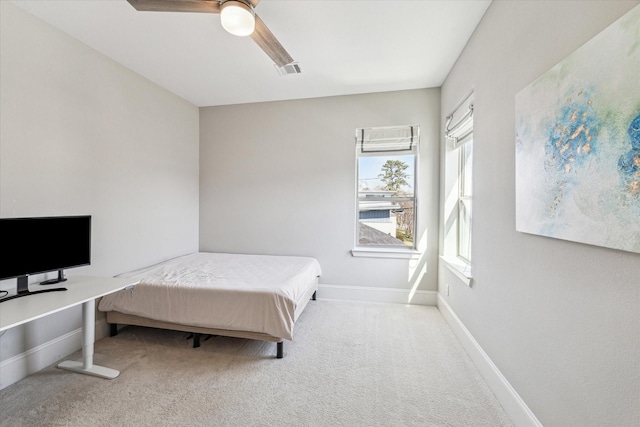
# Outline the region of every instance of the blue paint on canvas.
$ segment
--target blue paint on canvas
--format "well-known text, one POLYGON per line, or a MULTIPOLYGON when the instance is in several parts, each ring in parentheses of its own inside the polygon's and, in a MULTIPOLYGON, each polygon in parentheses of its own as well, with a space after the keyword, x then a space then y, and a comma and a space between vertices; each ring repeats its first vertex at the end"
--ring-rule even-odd
POLYGON ((619 171, 621 175, 621 184, 624 189, 632 194, 640 197, 640 114, 634 118, 629 127, 628 132, 630 140, 631 150, 628 152, 620 156, 618 163, 619 171))
POLYGON ((569 96, 563 106, 559 107, 555 120, 549 124, 548 137, 545 147, 545 167, 546 173, 553 182, 553 192, 549 194, 554 198, 549 205, 550 210, 549 214, 554 215, 562 206, 563 201, 577 183, 580 176, 578 172, 592 159, 597 155, 597 138, 600 128, 600 120, 597 113, 593 108, 591 92, 582 89, 569 96))

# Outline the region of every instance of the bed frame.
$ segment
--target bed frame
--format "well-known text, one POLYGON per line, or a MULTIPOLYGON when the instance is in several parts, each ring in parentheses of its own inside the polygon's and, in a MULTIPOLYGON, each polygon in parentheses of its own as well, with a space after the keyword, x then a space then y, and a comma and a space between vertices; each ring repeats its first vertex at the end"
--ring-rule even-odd
MULTIPOLYGON (((116 311, 108 311, 106 314, 106 319, 110 326, 110 337, 116 336, 118 331, 118 325, 131 325, 156 328, 179 331, 192 333, 194 339, 193 348, 200 347, 200 339, 202 335, 214 335, 248 339, 260 340, 277 343, 277 347, 276 358, 280 359, 283 358, 283 338, 273 336, 268 334, 256 332, 231 330, 209 328, 165 322, 127 314, 116 311)), ((296 308, 296 319, 306 306, 310 298, 305 298, 301 307, 296 308)), ((316 296, 317 282, 316 283, 316 289, 312 290, 311 300, 316 300, 316 296)))

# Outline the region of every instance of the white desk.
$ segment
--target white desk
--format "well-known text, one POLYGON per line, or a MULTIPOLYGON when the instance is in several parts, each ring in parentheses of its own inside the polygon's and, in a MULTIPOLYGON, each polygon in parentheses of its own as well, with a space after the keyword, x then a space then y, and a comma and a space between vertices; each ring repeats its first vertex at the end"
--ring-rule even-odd
MULTIPOLYGON (((8 329, 77 305, 82 304, 83 330, 82 348, 83 362, 65 361, 57 365, 60 368, 108 379, 113 379, 119 375, 119 371, 99 366, 93 364, 95 333, 95 300, 100 297, 139 283, 131 279, 78 276, 69 276, 68 280, 57 285, 47 286, 48 288, 61 287, 67 288, 67 291, 53 292, 31 295, 7 301, 0 303, 0 331, 8 329)), ((36 287, 43 288, 38 285, 30 285, 30 290, 37 290, 36 287)))

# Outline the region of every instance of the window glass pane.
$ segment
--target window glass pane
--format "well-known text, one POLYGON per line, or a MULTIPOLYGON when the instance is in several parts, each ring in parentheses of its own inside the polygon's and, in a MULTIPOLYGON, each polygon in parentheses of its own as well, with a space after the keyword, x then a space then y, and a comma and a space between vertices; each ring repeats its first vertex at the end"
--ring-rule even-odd
POLYGON ((414 247, 415 221, 415 204, 413 200, 409 201, 399 201, 389 197, 388 200, 381 200, 369 201, 361 199, 358 203, 359 207, 358 212, 358 241, 359 245, 373 246, 404 246, 414 247))
POLYGON ((384 153, 380 155, 358 156, 358 246, 387 246, 414 247, 415 209, 415 170, 416 156, 412 154, 399 155, 391 153, 384 153))
POLYGON ((458 256, 467 261, 470 261, 471 241, 471 198, 461 198, 458 204, 459 208, 458 215, 459 220, 458 229, 458 256))
POLYGON ((460 197, 470 197, 472 193, 472 184, 473 146, 471 142, 461 145, 460 152, 460 177, 461 181, 460 186, 460 197))
POLYGON ((370 156, 358 157, 358 197, 413 197, 415 185, 415 155, 386 155, 382 156, 370 156))
POLYGON ((459 187, 458 210, 457 256, 470 263, 471 252, 471 217, 472 181, 473 149, 472 140, 460 146, 459 151, 459 187))

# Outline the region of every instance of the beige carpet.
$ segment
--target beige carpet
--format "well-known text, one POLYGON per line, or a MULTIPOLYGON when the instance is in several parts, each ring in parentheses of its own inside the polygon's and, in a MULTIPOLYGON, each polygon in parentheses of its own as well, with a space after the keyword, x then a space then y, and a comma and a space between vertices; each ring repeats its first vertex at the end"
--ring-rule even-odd
MULTIPOLYGON (((508 426, 510 421, 436 308, 432 307, 323 300, 309 302, 296 325, 293 342, 285 342, 283 359, 275 359, 275 344, 214 336, 194 350, 183 333, 134 327, 124 328, 117 337, 102 339, 96 343, 95 363, 120 370, 120 376, 112 381, 73 373, 50 367, 0 391, 0 426, 420 426, 508 426)), ((69 359, 81 360, 79 351, 69 359)))

